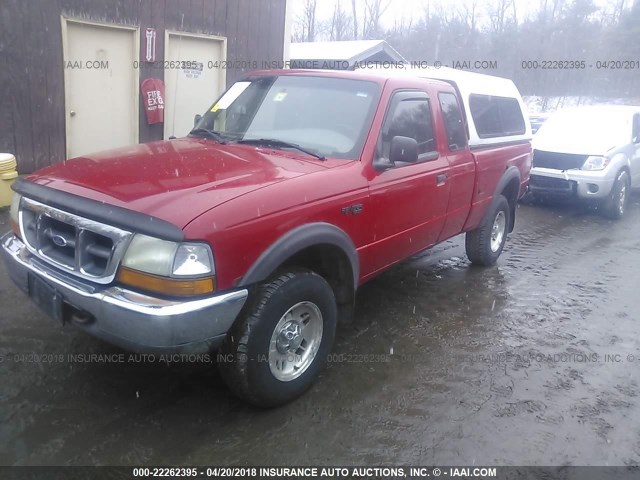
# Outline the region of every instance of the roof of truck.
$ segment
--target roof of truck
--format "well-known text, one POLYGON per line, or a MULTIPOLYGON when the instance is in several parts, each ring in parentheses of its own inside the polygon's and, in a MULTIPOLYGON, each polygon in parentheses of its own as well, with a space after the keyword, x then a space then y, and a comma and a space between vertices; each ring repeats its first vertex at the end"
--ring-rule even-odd
POLYGON ((512 80, 506 78, 446 67, 434 68, 436 67, 419 68, 408 68, 386 67, 380 66, 366 71, 383 76, 384 78, 401 77, 405 76, 426 78, 451 82, 455 82, 464 94, 464 90, 470 90, 476 93, 499 96, 515 96, 514 93, 519 96, 518 90, 512 80))
MULTIPOLYGON (((355 78, 363 80, 373 81, 377 83, 383 83, 392 78, 398 78, 397 73, 384 70, 340 70, 318 69, 281 69, 279 70, 262 70, 249 72, 247 76, 260 75, 304 75, 321 76, 351 79, 355 78)), ((447 84, 447 82, 437 78, 416 75, 413 77, 420 77, 438 84, 447 84)))
POLYGON ((393 78, 402 78, 417 77, 436 81, 453 82, 458 86, 463 94, 468 90, 474 93, 499 96, 520 96, 514 83, 509 79, 445 67, 439 68, 432 67, 420 69, 400 68, 386 68, 381 66, 377 68, 359 69, 354 71, 350 70, 298 69, 270 70, 251 72, 256 75, 294 75, 298 74, 339 77, 346 78, 357 78, 381 82, 393 78))

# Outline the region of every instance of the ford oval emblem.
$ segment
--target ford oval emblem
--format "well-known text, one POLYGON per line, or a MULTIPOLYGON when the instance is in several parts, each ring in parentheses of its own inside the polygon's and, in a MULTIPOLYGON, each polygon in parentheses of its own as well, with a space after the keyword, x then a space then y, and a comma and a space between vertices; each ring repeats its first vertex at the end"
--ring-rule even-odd
POLYGON ((54 235, 52 238, 53 243, 56 245, 60 247, 64 247, 67 246, 67 240, 61 235, 54 235))

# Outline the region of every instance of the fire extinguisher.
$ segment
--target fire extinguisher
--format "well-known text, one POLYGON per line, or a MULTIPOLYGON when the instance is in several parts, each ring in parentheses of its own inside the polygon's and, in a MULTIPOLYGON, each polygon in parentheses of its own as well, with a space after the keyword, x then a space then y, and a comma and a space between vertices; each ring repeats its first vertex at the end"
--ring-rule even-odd
POLYGON ((164 98, 165 89, 163 80, 153 78, 149 78, 142 81, 141 88, 141 92, 146 114, 148 124, 164 123, 164 109, 165 111, 164 98))

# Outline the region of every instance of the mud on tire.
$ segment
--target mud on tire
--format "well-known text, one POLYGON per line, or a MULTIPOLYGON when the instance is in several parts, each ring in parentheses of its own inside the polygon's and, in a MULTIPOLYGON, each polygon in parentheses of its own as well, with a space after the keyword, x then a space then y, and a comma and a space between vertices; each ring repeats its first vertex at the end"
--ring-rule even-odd
POLYGON ((502 194, 497 199, 492 205, 482 224, 476 229, 467 233, 465 242, 466 252, 469 259, 475 265, 487 266, 495 264, 503 250, 509 228, 511 224, 511 211, 510 206, 507 200, 502 194))
POLYGON ((272 407, 287 403, 303 393, 312 383, 322 368, 331 349, 335 335, 337 316, 336 302, 331 286, 320 276, 308 270, 297 270, 280 274, 258 287, 232 327, 219 352, 225 360, 217 363, 223 379, 230 389, 243 400, 258 407, 272 407), (304 355, 315 350, 312 359, 304 355), (297 369, 293 368, 297 364, 301 367, 297 369))

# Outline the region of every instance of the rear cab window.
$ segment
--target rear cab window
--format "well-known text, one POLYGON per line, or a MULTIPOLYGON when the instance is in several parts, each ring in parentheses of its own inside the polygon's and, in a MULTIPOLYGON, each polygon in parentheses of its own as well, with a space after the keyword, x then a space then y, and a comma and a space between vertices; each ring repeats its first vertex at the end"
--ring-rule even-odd
POLYGON ((443 116, 447 135, 448 145, 450 151, 457 151, 466 148, 467 144, 467 135, 465 125, 462 117, 462 113, 456 95, 448 92, 439 92, 438 96, 443 116))

